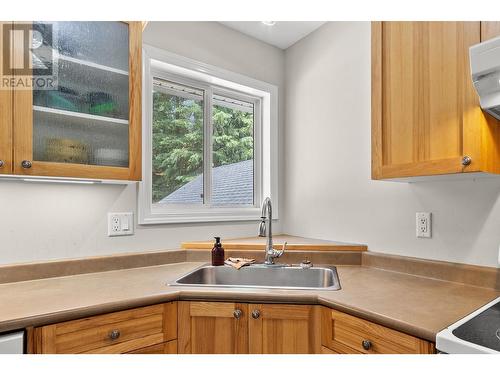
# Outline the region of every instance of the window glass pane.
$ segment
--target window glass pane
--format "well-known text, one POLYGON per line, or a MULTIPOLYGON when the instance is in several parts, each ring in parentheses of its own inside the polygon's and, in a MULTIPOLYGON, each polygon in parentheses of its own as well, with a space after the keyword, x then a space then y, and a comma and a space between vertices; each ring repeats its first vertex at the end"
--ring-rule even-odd
POLYGON ((204 202, 203 193, 203 91, 198 89, 169 82, 155 78, 153 93, 153 107, 152 170, 152 203, 169 204, 200 204, 204 202))
POLYGON ((254 104, 218 95, 213 95, 213 157, 212 180, 212 205, 254 205, 254 198, 254 104))

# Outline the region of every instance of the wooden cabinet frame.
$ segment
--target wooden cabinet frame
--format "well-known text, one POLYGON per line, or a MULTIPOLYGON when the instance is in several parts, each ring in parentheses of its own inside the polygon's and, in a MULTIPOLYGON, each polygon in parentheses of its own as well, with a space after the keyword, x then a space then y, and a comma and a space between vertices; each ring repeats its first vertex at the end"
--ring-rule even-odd
POLYGON ((257 319, 249 318, 248 326, 249 334, 249 354, 273 354, 277 353, 292 354, 318 354, 321 350, 321 331, 320 306, 316 305, 272 304, 249 304, 249 311, 250 313, 256 310, 260 312, 260 317, 257 319))
MULTIPOLYGON (((481 36, 487 26, 479 22, 459 22, 455 24, 457 34, 453 34, 454 41, 446 40, 447 23, 441 23, 442 29, 436 30, 438 43, 456 43, 459 59, 454 67, 457 78, 463 77, 463 80, 448 79, 440 82, 441 86, 431 88, 433 81, 430 77, 432 69, 438 77, 441 69, 428 55, 422 56, 424 66, 418 66, 414 69, 419 72, 412 77, 420 89, 414 87, 403 89, 404 82, 398 82, 402 91, 408 93, 412 102, 405 108, 390 108, 391 111, 413 111, 413 120, 403 134, 397 133, 398 138, 390 134, 385 127, 387 119, 394 115, 401 117, 398 113, 387 112, 386 103, 390 89, 384 86, 384 73, 389 63, 387 59, 391 56, 393 63, 405 66, 404 55, 390 55, 395 51, 390 51, 384 44, 385 25, 390 26, 390 22, 372 22, 371 31, 371 75, 372 79, 371 94, 372 146, 372 179, 384 179, 475 172, 500 173, 500 130, 492 124, 492 118, 481 111, 478 98, 471 81, 468 54, 468 47, 482 40, 481 36), (454 113, 458 118, 453 136, 459 146, 453 157, 440 158, 432 157, 429 151, 429 142, 446 141, 446 135, 440 134, 436 136, 425 122, 425 116, 431 116, 430 110, 426 105, 425 93, 433 91, 439 97, 445 96, 441 90, 449 89, 447 83, 456 83, 457 102, 452 104, 457 106, 454 113), (412 162, 392 162, 390 146, 398 148, 411 147, 407 152, 412 153, 412 162), (473 159, 469 166, 462 166, 462 158, 465 154, 473 159)), ((418 50, 430 51, 425 38, 418 30, 413 36, 413 42, 418 50)), ((437 117, 432 119, 434 125, 441 126, 439 113, 437 117)), ((410 27, 415 22, 406 22, 410 27)), ((492 25, 487 30, 496 29, 492 25)), ((454 92, 454 84, 449 91, 454 92)), ((448 103, 438 103, 446 107, 448 103)))
MULTIPOLYGON (((12 174, 12 149, 13 151, 12 142, 12 113, 13 105, 12 90, 0 89, 0 160, 4 163, 0 168, 0 174, 12 174)), ((3 42, 3 26, 9 22, 0 22, 0 51, 3 51, 4 47, 3 42)), ((0 67, 3 67, 3 53, 0 53, 0 67)))
POLYGON ((177 353, 177 301, 120 311, 65 322, 57 323, 35 328, 31 327, 27 329, 27 352, 39 354, 112 354, 131 353, 135 354, 158 353, 177 353), (114 330, 119 333, 116 337, 110 337, 110 332, 114 330))
MULTIPOLYGON (((13 173, 19 175, 70 177, 96 179, 141 180, 142 174, 142 131, 141 127, 142 115, 141 97, 142 93, 142 22, 128 22, 129 33, 129 168, 78 164, 37 161, 33 161, 33 92, 29 90, 14 90, 13 94, 13 173), (28 169, 22 168, 21 164, 22 160, 29 160, 33 162, 32 167, 28 169)), ((0 147, 5 147, 0 142, 0 147)))
POLYGON ((160 304, 108 313, 39 327, 28 327, 26 348, 28 354, 72 353, 189 354, 300 354, 428 354, 435 353, 434 343, 321 305, 201 301, 173 301, 160 304), (108 336, 114 329, 122 333, 116 337, 108 336), (365 349, 363 340, 370 340, 370 347, 365 349))
POLYGON ((296 354, 312 354, 319 353, 321 349, 320 318, 320 306, 314 305, 276 304, 258 304, 223 302, 182 301, 178 302, 178 345, 179 353, 206 354, 210 353, 223 354, 273 354, 277 353, 296 354), (234 316, 236 311, 240 313, 239 317, 234 316))
POLYGON ((222 302, 200 302, 178 301, 178 352, 181 354, 207 354, 211 353, 230 354, 248 354, 248 305, 244 303, 222 302), (242 315, 238 318, 234 317, 235 311, 240 311, 242 315))
POLYGON ((377 324, 360 318, 325 307, 321 307, 321 353, 326 354, 429 354, 435 353, 435 348, 433 343, 377 324), (371 345, 365 348, 362 343, 367 340, 371 345))

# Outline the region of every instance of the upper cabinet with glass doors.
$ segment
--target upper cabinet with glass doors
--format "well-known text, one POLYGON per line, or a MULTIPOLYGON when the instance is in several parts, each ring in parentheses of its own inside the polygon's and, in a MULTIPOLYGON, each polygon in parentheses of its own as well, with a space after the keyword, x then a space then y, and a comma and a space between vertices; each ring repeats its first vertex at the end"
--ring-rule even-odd
POLYGON ((4 165, 4 172, 20 175, 70 177, 92 179, 141 180, 141 73, 142 24, 138 22, 34 22, 30 23, 9 23, 1 29, 4 35, 2 49, 10 48, 9 54, 4 53, 3 58, 10 61, 10 73, 15 83, 10 92, 4 90, 1 107, 12 106, 12 128, 9 132, 7 120, 0 126, 0 130, 11 137, 10 143, 0 141, 0 147, 11 146, 11 150, 0 149, 0 153, 5 151, 7 161, 4 165))

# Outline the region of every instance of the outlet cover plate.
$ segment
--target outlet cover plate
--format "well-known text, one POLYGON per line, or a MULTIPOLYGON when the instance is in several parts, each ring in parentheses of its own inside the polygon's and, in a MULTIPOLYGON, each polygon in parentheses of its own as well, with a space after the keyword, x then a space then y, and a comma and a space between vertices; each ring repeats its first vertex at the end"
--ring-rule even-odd
POLYGON ((134 233, 134 220, 132 212, 127 212, 123 213, 108 213, 108 236, 112 237, 116 236, 120 236, 133 235, 134 233))
POLYGON ((419 238, 431 238, 431 216, 432 216, 430 212, 417 212, 416 215, 416 237, 419 238))

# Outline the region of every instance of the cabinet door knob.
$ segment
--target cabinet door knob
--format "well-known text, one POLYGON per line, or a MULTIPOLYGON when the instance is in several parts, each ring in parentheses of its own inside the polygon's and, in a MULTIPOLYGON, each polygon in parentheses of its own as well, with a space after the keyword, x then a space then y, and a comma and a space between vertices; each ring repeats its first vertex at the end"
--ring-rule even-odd
POLYGON ((462 160, 462 164, 463 166, 467 166, 471 164, 472 160, 471 157, 466 155, 467 156, 463 156, 462 160))
POLYGON ((236 309, 235 311, 234 309, 233 316, 237 319, 239 319, 242 315, 242 311, 240 309, 236 309))
POLYGON ((253 310, 251 316, 252 314, 252 318, 257 319, 260 317, 260 311, 256 309, 257 310, 253 310))
POLYGON ((109 338, 112 340, 115 340, 119 338, 120 336, 120 331, 115 329, 116 330, 112 330, 109 334, 109 338))
POLYGON ((0 160, 0 168, 4 166, 4 161, 2 160, 0 160))
POLYGON ((24 160, 21 162, 21 166, 26 169, 28 169, 32 167, 32 162, 29 160, 24 160))
POLYGON ((364 340, 363 339, 362 344, 363 349, 368 350, 372 347, 372 344, 370 340, 364 340))

